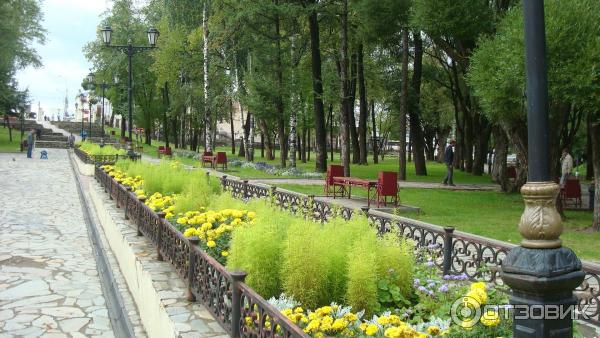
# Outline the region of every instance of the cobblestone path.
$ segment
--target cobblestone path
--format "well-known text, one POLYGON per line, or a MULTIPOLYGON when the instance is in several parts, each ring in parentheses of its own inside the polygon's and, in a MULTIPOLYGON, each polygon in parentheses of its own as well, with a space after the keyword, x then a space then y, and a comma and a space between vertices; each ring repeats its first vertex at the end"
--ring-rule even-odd
POLYGON ((0 338, 17 337, 114 337, 83 214, 67 152, 63 150, 50 150, 49 160, 27 159, 21 154, 0 154, 0 338))

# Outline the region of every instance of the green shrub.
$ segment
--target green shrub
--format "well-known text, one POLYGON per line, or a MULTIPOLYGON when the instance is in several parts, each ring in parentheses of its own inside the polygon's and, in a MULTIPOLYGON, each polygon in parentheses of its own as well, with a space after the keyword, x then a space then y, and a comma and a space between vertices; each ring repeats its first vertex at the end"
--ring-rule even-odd
MULTIPOLYGON (((242 270, 248 273, 246 283, 265 298, 278 297, 282 290, 279 268, 282 266, 284 241, 286 236, 287 228, 294 223, 300 224, 302 221, 290 214, 274 210, 266 200, 257 200, 248 204, 247 209, 257 212, 253 225, 235 228, 230 245, 230 254, 227 261, 227 269, 232 270, 242 270)), ((230 206, 227 208, 233 208, 238 206, 230 206)))
POLYGON ((86 141, 87 142, 78 142, 77 144, 81 150, 91 155, 125 155, 126 151, 123 149, 118 149, 112 146, 108 145, 101 147, 97 144, 86 141))
POLYGON ((412 291, 413 281, 413 271, 415 263, 414 254, 414 247, 413 243, 406 239, 395 234, 389 233, 378 239, 377 252, 378 258, 376 268, 379 279, 390 278, 390 282, 397 286, 400 290, 402 296, 408 299, 412 291))
POLYGON ((355 242, 355 244, 348 254, 348 281, 346 295, 346 304, 351 305, 354 311, 365 310, 366 316, 371 316, 379 309, 378 298, 378 277, 376 269, 378 258, 376 254, 377 250, 377 240, 374 233, 372 235, 363 237, 360 241, 355 242))
POLYGON ((291 224, 288 229, 288 233, 283 254, 284 256, 281 272, 281 278, 284 292, 300 302, 305 308, 315 308, 329 303, 328 290, 328 259, 325 252, 320 251, 326 246, 327 240, 323 238, 321 225, 310 221, 299 221, 291 224))

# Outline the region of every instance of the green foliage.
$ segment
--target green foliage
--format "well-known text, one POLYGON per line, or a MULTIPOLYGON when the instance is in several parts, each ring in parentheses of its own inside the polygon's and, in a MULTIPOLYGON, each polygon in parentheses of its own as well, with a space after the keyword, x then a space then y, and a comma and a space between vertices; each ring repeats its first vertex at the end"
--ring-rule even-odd
POLYGON ((413 253, 414 245, 413 243, 396 234, 386 234, 378 240, 377 252, 378 262, 376 266, 378 275, 380 279, 387 278, 389 282, 399 288, 399 292, 406 298, 412 292, 413 274, 413 269, 415 262, 413 253))
POLYGON ((85 141, 86 142, 78 142, 80 149, 90 155, 125 155, 126 151, 123 149, 118 149, 112 146, 108 145, 101 147, 98 144, 85 141))
POLYGON ((282 264, 285 239, 288 227, 296 226, 301 227, 304 222, 293 215, 272 208, 266 199, 251 201, 246 207, 256 212, 256 217, 252 225, 239 227, 234 230, 230 246, 230 254, 227 261, 227 269, 232 270, 243 270, 249 274, 245 282, 266 299, 279 296, 282 288, 279 268, 282 264))
POLYGON ((348 254, 348 284, 346 294, 346 303, 356 310, 364 309, 367 316, 374 314, 379 309, 378 284, 378 278, 377 271, 372 267, 376 266, 379 259, 376 255, 377 247, 377 241, 374 235, 367 236, 358 241, 348 254))

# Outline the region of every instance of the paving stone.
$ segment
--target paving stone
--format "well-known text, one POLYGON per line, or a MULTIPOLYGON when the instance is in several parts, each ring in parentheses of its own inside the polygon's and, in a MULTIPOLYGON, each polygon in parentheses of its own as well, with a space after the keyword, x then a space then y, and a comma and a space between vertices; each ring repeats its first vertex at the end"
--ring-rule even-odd
POLYGON ((70 333, 80 331, 82 327, 83 327, 89 323, 91 319, 89 318, 72 318, 70 319, 66 319, 59 322, 61 328, 64 332, 68 332, 70 333))

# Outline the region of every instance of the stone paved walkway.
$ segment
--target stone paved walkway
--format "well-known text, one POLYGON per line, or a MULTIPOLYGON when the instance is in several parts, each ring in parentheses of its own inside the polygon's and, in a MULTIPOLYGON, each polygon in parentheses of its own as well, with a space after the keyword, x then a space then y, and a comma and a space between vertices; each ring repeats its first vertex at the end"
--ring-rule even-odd
POLYGON ((0 338, 17 337, 114 337, 93 254, 67 152, 63 150, 50 150, 49 160, 38 160, 40 154, 29 160, 19 154, 0 154, 0 172, 2 192, 0 199, 0 338))

